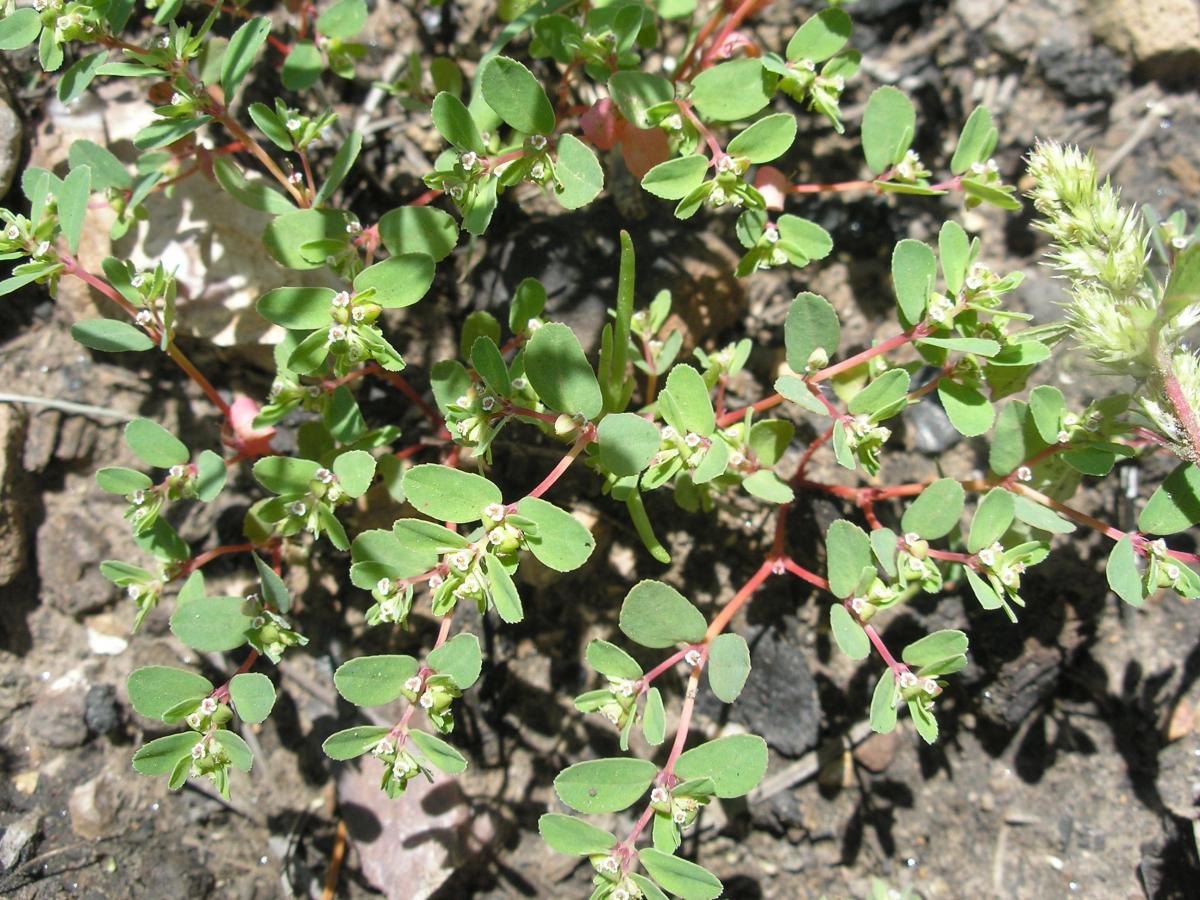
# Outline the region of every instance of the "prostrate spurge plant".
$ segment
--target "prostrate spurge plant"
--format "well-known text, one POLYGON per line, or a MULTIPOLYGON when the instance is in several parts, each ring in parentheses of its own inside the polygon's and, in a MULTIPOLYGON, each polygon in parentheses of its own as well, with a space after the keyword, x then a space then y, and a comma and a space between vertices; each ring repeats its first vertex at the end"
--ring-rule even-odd
POLYGON ((761 3, 719 6, 690 32, 685 54, 670 66, 656 48, 695 14, 690 0, 584 4, 546 0, 518 16, 479 63, 469 88, 452 60, 417 60, 387 89, 418 117, 427 110, 446 144, 418 199, 366 224, 336 201, 363 143, 308 91, 326 69, 354 79, 365 0, 302 8, 281 28, 236 6, 160 3, 126 40, 133 2, 44 0, 16 9, 10 0, 0 24, 0 49, 34 44, 47 72, 74 58, 58 83, 61 100, 75 100, 98 75, 144 84, 158 117, 137 136, 134 170, 95 143, 76 142, 64 177, 33 167, 22 176, 29 214, 5 212, 0 252, 18 263, 0 291, 78 277, 128 317, 77 322, 73 336, 94 351, 165 352, 196 382, 224 417, 225 459, 210 447, 195 453, 157 424, 140 418, 125 430, 130 449, 156 474, 111 466, 96 473, 102 489, 125 498, 134 540, 153 563, 104 562, 102 571, 137 604, 136 625, 177 583, 170 629, 196 651, 231 652, 250 645, 237 672, 219 687, 192 671, 153 666, 133 672, 127 690, 137 712, 180 729, 137 750, 133 766, 176 787, 204 775, 228 796, 231 768, 250 769, 252 753, 230 724, 264 721, 276 700, 272 680, 252 668, 307 643, 280 570, 325 542, 349 554, 351 582, 370 595, 369 625, 408 627, 415 607, 439 623, 427 656, 360 656, 336 670, 336 689, 362 708, 407 701, 395 724, 351 727, 324 742, 330 758, 377 757, 382 790, 395 797, 414 776, 462 772, 468 761, 443 737, 454 730, 454 704, 481 674, 480 642, 453 624, 460 603, 517 623, 524 615, 515 574, 522 564, 569 572, 587 563, 595 544, 586 526, 545 495, 578 459, 626 510, 653 558, 669 561, 643 506, 643 493, 669 488, 683 509, 711 511, 719 498, 741 490, 778 509, 771 547, 752 577, 709 618, 673 587, 652 579, 633 586, 621 607, 619 643, 592 641, 586 658, 603 680, 575 703, 612 721, 624 750, 635 727, 655 747, 669 736, 661 677, 682 667, 687 682, 664 764, 628 757, 578 762, 554 780, 561 802, 584 815, 643 807, 622 839, 579 818, 550 812, 540 830, 554 850, 588 856, 596 869, 594 898, 717 897, 719 879, 673 852, 706 803, 747 794, 767 770, 766 743, 754 735, 727 736, 686 749, 700 680, 723 702, 735 701, 751 669, 747 641, 726 627, 770 576, 792 574, 833 595, 828 621, 839 647, 855 660, 876 651, 884 664, 869 711, 875 730, 891 731, 903 706, 926 742, 937 739, 936 703, 969 650, 964 632, 940 630, 892 653, 874 624, 889 609, 964 578, 981 605, 1016 619, 1023 573, 1047 557, 1052 537, 1084 525, 1115 541, 1107 572, 1114 592, 1134 606, 1162 587, 1200 597, 1193 555, 1168 548, 1163 539, 1200 520, 1200 369, 1182 341, 1197 318, 1200 252, 1181 215, 1144 226, 1077 150, 1044 143, 1030 157, 1034 201, 1072 298, 1065 324, 1033 328, 1007 303, 1021 276, 992 273, 962 226, 946 221, 934 247, 903 239, 891 255, 899 328, 894 337, 847 357, 834 307, 813 292, 795 297, 783 328, 788 367, 771 396, 734 406, 726 388, 751 355, 750 340, 679 360, 683 335, 669 327, 670 294, 637 308, 632 241, 622 232, 618 292, 594 366, 569 328, 548 318, 544 287, 526 279, 512 298, 507 327, 483 310, 466 318, 459 358, 441 360, 428 371, 434 406, 409 385, 386 313, 421 301, 461 234, 483 235, 502 194, 520 184, 539 186, 570 210, 592 202, 605 181, 595 151, 616 149, 649 194, 676 202, 677 218, 724 211, 744 251, 737 274, 825 258, 834 245, 822 227, 792 212, 810 192, 960 193, 967 205, 1020 206, 991 158, 998 132, 982 107, 968 118, 943 176, 914 153, 915 108, 894 86, 870 94, 860 128, 869 180, 797 185, 775 167, 797 137, 796 105, 843 129, 838 101, 859 63, 847 14, 831 7, 805 20, 779 56, 736 29, 761 3), (272 215, 263 244, 286 269, 325 269, 342 288, 282 287, 261 297, 258 312, 288 332, 274 352, 278 372, 266 403, 222 397, 177 346, 174 276, 111 257, 94 273, 76 259, 87 207, 105 200, 117 213, 114 235, 146 219, 145 198, 190 177, 209 177, 237 201, 272 215), (812 456, 826 446, 843 468, 876 476, 897 414, 935 393, 956 430, 990 442, 988 477, 880 486, 819 483, 806 475, 812 456), (1118 460, 1163 447, 1183 460, 1142 509, 1138 532, 1125 533, 1067 505, 1084 476, 1106 476, 1118 460), (266 492, 245 515, 245 543, 193 553, 168 521, 175 503, 212 501, 243 462, 266 492), (527 496, 507 498, 488 476, 496 434, 511 424, 565 445, 563 458, 527 496), (1056 387, 1025 385, 1067 334, 1095 361, 1138 386, 1071 409, 1056 387), (798 490, 842 498, 865 526, 836 520, 825 535, 825 578, 796 562, 817 552, 790 546, 785 525, 798 490), (434 441, 365 422, 352 387, 362 377, 381 377, 425 411, 434 441), (201 568, 226 553, 249 554, 259 583, 249 596, 208 596, 201 568), (238 110, 237 92, 268 40, 288 96, 238 110), (338 512, 384 501, 375 480, 410 511, 390 527, 348 534, 338 512), (788 403, 827 422, 790 471, 776 472, 795 436, 791 422, 761 415, 788 403), (276 455, 273 426, 286 417, 299 424, 297 455, 276 455), (501 48, 522 37, 551 89, 501 48), (340 145, 317 180, 309 150, 332 138, 340 145), (662 653, 648 672, 626 651, 631 643, 662 653), (277 184, 247 177, 247 168, 262 168, 277 184))

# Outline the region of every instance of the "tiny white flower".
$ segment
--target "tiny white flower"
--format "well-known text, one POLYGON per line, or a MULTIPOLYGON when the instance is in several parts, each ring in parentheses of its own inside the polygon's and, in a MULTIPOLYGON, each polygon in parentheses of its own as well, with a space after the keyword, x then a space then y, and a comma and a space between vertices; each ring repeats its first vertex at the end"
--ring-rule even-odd
POLYGON ((1170 564, 1165 567, 1166 575, 1173 581, 1177 580, 1180 575, 1180 570, 1177 565, 1170 564))
POLYGON ((701 441, 701 437, 697 434, 693 432, 689 432, 685 438, 685 444, 689 447, 693 448, 699 445, 701 441))
POLYGON ((610 900, 631 900, 629 892, 623 888, 616 888, 610 895, 610 900))
POLYGON ((620 863, 618 858, 609 856, 596 865, 599 871, 611 874, 616 873, 620 867, 620 863))
POLYGON ((970 167, 972 174, 981 175, 986 172, 986 168, 983 162, 975 162, 970 167))
POLYGON ((776 266, 782 266, 788 262, 788 258, 785 252, 779 248, 775 248, 772 252, 770 258, 770 264, 776 266))
POLYGON ((990 567, 995 566, 996 558, 994 551, 990 548, 985 548, 979 551, 978 556, 979 561, 984 565, 990 567))
POLYGON ((728 155, 724 155, 718 160, 717 167, 717 172, 724 173, 731 171, 735 168, 735 163, 732 157, 728 155))
POLYGON ((174 106, 183 104, 187 98, 179 92, 174 92, 170 99, 170 105, 174 106))
POLYGON ((636 688, 636 682, 631 681, 627 681, 620 686, 620 691, 621 695, 628 698, 634 695, 636 688))
MULTIPOLYGON (((170 39, 169 35, 164 35, 159 38, 158 42, 158 47, 165 49, 170 45, 170 39)), ((40 0, 42 1, 44 7, 44 0, 40 0)))
POLYGON ((910 546, 918 543, 921 539, 920 535, 914 532, 910 532, 905 534, 903 538, 905 543, 910 546))
POLYGON ((207 753, 204 740, 202 740, 193 746, 191 750, 191 756, 193 760, 198 761, 205 757, 207 753))
POLYGON ((406 690, 414 693, 420 690, 422 686, 422 679, 418 676, 413 676, 405 681, 404 686, 406 690))
POLYGON ((335 325, 330 328, 328 334, 328 343, 331 344, 337 343, 346 340, 347 332, 345 328, 341 326, 335 325))
POLYGON ((530 139, 530 144, 533 149, 537 151, 543 150, 547 145, 547 139, 542 135, 538 134, 532 136, 530 139))
POLYGON ((471 553, 465 551, 460 551, 451 555, 449 562, 454 568, 465 572, 470 566, 472 559, 471 553))
POLYGON ((693 648, 686 653, 683 660, 690 666, 695 667, 701 664, 702 660, 702 653, 697 649, 693 648))
POLYGON ((463 582, 461 588, 465 593, 472 594, 476 593, 482 588, 478 579, 474 574, 471 574, 466 577, 463 582))
POLYGON ((936 681, 931 678, 927 678, 923 683, 922 688, 924 692, 931 695, 935 695, 940 692, 940 688, 936 681))
POLYGON ((324 484, 329 484, 333 482, 335 477, 333 472, 327 468, 321 467, 315 473, 315 479, 324 484))
POLYGON ((17 240, 20 236, 20 232, 16 225, 11 225, 6 232, 6 237, 10 240, 17 240))
POLYGON ((861 615, 865 610, 868 604, 867 598, 859 596, 860 597, 853 597, 849 602, 851 610, 857 615, 861 615))
POLYGON ((131 496, 131 501, 134 505, 141 506, 145 501, 145 491, 141 489, 136 489, 131 496))
POLYGON ((461 201, 464 195, 464 190, 461 185, 453 184, 446 189, 447 194, 455 201, 461 201))
POLYGON ((43 241, 38 244, 35 255, 40 256, 44 256, 48 254, 51 246, 49 241, 43 241))
POLYGON ((522 377, 512 379, 512 387, 517 391, 523 390, 527 387, 528 383, 526 379, 522 377))
POLYGON ((484 411, 490 411, 494 408, 496 403, 495 398, 486 395, 481 401, 481 406, 484 411))
POLYGON ((1186 236, 1177 236, 1172 238, 1170 243, 1174 249, 1181 250, 1185 248, 1188 244, 1189 240, 1186 236))
POLYGON ((290 118, 286 121, 285 126, 289 132, 294 132, 298 130, 303 126, 300 120, 296 118, 290 118))
POLYGON ((293 184, 298 184, 302 182, 304 177, 302 173, 298 171, 290 173, 287 180, 293 184))
POLYGON ((780 237, 778 229, 773 225, 768 225, 764 231, 764 237, 767 242, 771 244, 775 244, 779 241, 780 237))
POLYGON ((676 810, 672 815, 673 821, 678 825, 685 825, 687 818, 687 813, 683 810, 676 810))
POLYGON ((345 291, 341 291, 336 293, 332 299, 331 304, 334 308, 345 308, 350 305, 351 299, 349 292, 345 291))
POLYGON ((385 596, 391 593, 393 584, 391 578, 384 577, 377 582, 376 589, 377 592, 385 596))
POLYGON ((197 712, 193 712, 187 716, 185 720, 189 727, 197 731, 201 729, 203 722, 202 716, 197 712))
POLYGON ((914 687, 917 683, 918 680, 916 675, 910 671, 907 670, 899 676, 899 683, 900 687, 906 689, 914 687))
POLYGON ((429 710, 434 704, 434 699, 428 690, 421 695, 419 702, 422 707, 429 710))
POLYGON ((377 756, 384 756, 392 754, 395 750, 395 744, 387 737, 383 737, 376 745, 373 749, 373 754, 377 756))
POLYGON ((444 584, 444 579, 440 574, 436 574, 431 576, 428 582, 431 590, 436 590, 444 584))
POLYGON ((735 467, 741 466, 745 461, 745 457, 740 451, 733 451, 729 457, 729 464, 735 467))
POLYGON ((802 59, 799 64, 802 69, 811 72, 815 71, 816 67, 815 61, 808 59, 802 59))
POLYGON ((505 536, 502 529, 496 529, 489 532, 487 536, 488 544, 497 545, 503 541, 505 536))
POLYGON ((533 164, 530 170, 530 177, 539 181, 545 178, 546 172, 545 166, 540 162, 533 164))
POLYGON ((460 161, 463 167, 468 170, 474 169, 478 163, 478 155, 472 151, 461 154, 460 161))
POLYGON ((660 787, 657 787, 652 790, 651 797, 651 803, 665 803, 669 798, 669 793, 664 789, 660 787))
POLYGON ((149 310, 143 309, 138 311, 135 317, 135 321, 139 324, 145 326, 151 324, 153 317, 152 313, 149 310))
POLYGON ((301 501, 296 501, 291 503, 288 508, 291 515, 295 517, 299 517, 304 516, 307 511, 306 505, 301 501))
POLYGON ((676 433, 672 426, 666 425, 661 430, 661 437, 663 441, 670 441, 674 439, 676 435, 676 433))
POLYGON ((1017 471, 1017 479, 1022 482, 1031 482, 1033 475, 1029 466, 1020 466, 1017 471))
POLYGON ((493 503, 485 507, 484 513, 486 517, 497 523, 504 520, 506 513, 506 509, 503 504, 497 503, 493 503))
POLYGON ((139 586, 130 584, 126 589, 126 594, 129 599, 135 600, 141 595, 141 590, 139 586))
POLYGON ((460 395, 455 402, 455 405, 464 408, 471 407, 471 402, 470 398, 466 395, 460 395))
POLYGON ((1058 443, 1062 444, 1069 443, 1070 439, 1070 435, 1068 431, 1064 430, 1060 430, 1056 436, 1058 443))
POLYGON ((366 319, 366 310, 360 307, 355 307, 351 312, 351 317, 354 322, 360 323, 366 319))

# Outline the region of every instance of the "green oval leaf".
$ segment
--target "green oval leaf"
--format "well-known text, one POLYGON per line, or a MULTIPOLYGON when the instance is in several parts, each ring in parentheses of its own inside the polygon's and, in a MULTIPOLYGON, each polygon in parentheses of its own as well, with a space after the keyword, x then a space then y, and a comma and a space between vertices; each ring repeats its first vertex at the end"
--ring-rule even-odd
POLYGON ((557 143, 554 174, 556 182, 554 192, 559 202, 565 209, 573 210, 584 206, 593 201, 604 187, 604 172, 593 150, 571 134, 562 134, 557 143))
POLYGON ((705 120, 729 122, 750 117, 765 107, 770 101, 778 77, 767 71, 760 59, 740 59, 714 66, 701 72, 693 81, 693 89, 690 99, 705 120))
POLYGON ((865 659, 870 653, 870 642, 863 628, 841 604, 834 604, 830 609, 830 621, 831 629, 838 647, 850 658, 856 660, 865 659))
POLYGON ((766 742, 759 735, 741 734, 719 738, 687 751, 678 758, 674 773, 685 780, 704 778, 711 778, 714 784, 716 796, 725 799, 743 796, 748 793, 759 783, 767 769, 768 755, 766 742))
POLYGON ((716 697, 726 703, 732 703, 740 693, 751 670, 751 663, 748 645, 742 636, 734 633, 725 633, 718 636, 710 643, 707 670, 710 688, 716 697))
POLYGON ((539 327, 529 340, 524 356, 528 381, 545 404, 555 411, 571 415, 580 414, 590 419, 599 414, 603 405, 603 397, 598 380, 578 340, 570 328, 557 322, 539 327))
POLYGON ((656 165, 646 172, 641 181, 642 187, 649 193, 662 199, 679 200, 685 197, 703 182, 710 163, 706 157, 694 154, 668 160, 656 165))
POLYGON ((256 310, 266 319, 285 328, 296 330, 307 330, 321 328, 331 324, 332 301, 336 292, 330 288, 318 287, 281 287, 268 292, 257 301, 256 310))
POLYGON ((247 632, 251 627, 254 617, 243 612, 246 604, 242 597, 223 596, 207 598, 178 607, 170 619, 170 630, 185 644, 194 649, 207 652, 223 652, 235 649, 247 642, 247 632))
POLYGON ((276 692, 271 680, 265 675, 258 673, 242 673, 234 676, 229 683, 230 697, 239 716, 243 721, 251 724, 260 723, 268 717, 276 701, 276 692))
POLYGON ((686 900, 714 900, 720 896, 723 890, 723 883, 704 868, 696 864, 652 847, 639 850, 639 860, 645 869, 656 882, 668 891, 686 900))
POLYGON ((141 418, 130 421, 125 430, 125 439, 131 450, 146 464, 160 468, 168 468, 188 462, 189 453, 185 445, 164 428, 151 420, 141 418))
POLYGON ((1011 525, 1015 516, 1013 495, 1005 489, 997 487, 989 491, 979 503, 970 527, 967 544, 968 552, 976 553, 1000 539, 1011 525))
POLYGON ((649 648, 669 647, 680 642, 694 643, 703 640, 707 626, 705 618, 695 606, 672 587, 658 581, 644 580, 631 589, 624 600, 619 618, 619 627, 624 634, 636 643, 649 648))
POLYGON ((206 678, 190 671, 163 666, 148 666, 133 670, 127 680, 127 689, 131 705, 140 714, 149 718, 161 720, 166 712, 186 701, 194 699, 197 703, 213 692, 213 685, 206 678))
POLYGON ((814 293, 805 292, 796 296, 789 310, 785 324, 785 341, 788 365, 797 373, 804 373, 814 351, 820 348, 831 358, 836 352, 840 339, 840 325, 837 314, 826 299, 814 293))
POLYGON ((353 285, 356 292, 362 292, 373 288, 376 292, 369 300, 387 309, 403 308, 417 303, 427 292, 433 281, 435 268, 433 259, 427 255, 415 253, 393 257, 366 268, 355 277, 353 285))
POLYGON ((902 159, 909 148, 915 135, 915 110, 911 101, 903 92, 894 87, 886 85, 875 90, 868 101, 862 123, 862 146, 868 166, 873 173, 881 173, 902 159))
POLYGON ((926 539, 937 539, 949 534, 958 524, 964 504, 965 491, 956 479, 944 478, 929 484, 902 516, 901 528, 907 533, 915 533, 926 539))
POLYGON ((861 528, 845 520, 836 520, 829 526, 826 536, 827 564, 830 591, 842 600, 852 595, 862 577, 863 570, 872 565, 870 540, 861 528))
POLYGON ((268 36, 271 26, 270 18, 255 18, 244 23, 230 38, 222 59, 220 80, 226 105, 231 102, 238 87, 254 63, 255 58, 268 36))
POLYGON ((762 118, 734 137, 727 146, 726 151, 730 156, 745 157, 753 164, 765 163, 776 159, 788 151, 795 139, 797 128, 796 117, 790 113, 777 113, 762 118))
POLYGON ((554 781, 554 788, 561 801, 576 811, 591 814, 618 812, 631 806, 648 790, 658 770, 654 763, 647 760, 627 758, 613 758, 587 761, 575 764, 560 772, 554 781))
POLYGON ((571 855, 592 855, 606 853, 617 843, 616 837, 610 833, 571 816, 554 813, 549 813, 541 816, 538 823, 538 829, 542 838, 550 848, 560 853, 571 855))
POLYGON ((1185 530, 1200 522, 1200 471, 1191 463, 1185 463, 1178 466, 1155 491, 1139 516, 1138 527, 1142 532, 1159 535, 1170 535, 1185 530))
POLYGON ((179 761, 189 757, 192 749, 201 737, 194 732, 189 731, 170 735, 154 740, 140 748, 134 755, 132 759, 133 768, 142 775, 157 776, 170 774, 179 761))
POLYGON ((634 413, 616 413, 602 418, 597 430, 599 462, 605 470, 617 476, 637 475, 645 469, 658 451, 661 441, 659 429, 654 423, 634 413))
POLYGON ((554 130, 556 119, 553 108, 542 87, 530 71, 521 63, 503 56, 495 56, 485 64, 478 79, 484 101, 509 126, 522 133, 548 135, 554 130))
POLYGON ((453 680, 460 690, 466 691, 475 683, 481 673, 482 661, 478 638, 473 634, 464 632, 459 634, 431 652, 427 659, 427 665, 437 673, 447 675, 453 680))
POLYGON ((559 572, 573 571, 583 565, 589 558, 595 546, 595 541, 588 529, 577 519, 565 511, 539 498, 526 497, 517 504, 518 514, 534 522, 537 528, 524 534, 525 545, 542 564, 559 572))
POLYGON ((358 757, 372 750, 391 730, 385 726, 358 726, 334 733, 323 742, 322 750, 330 759, 342 761, 358 757))
POLYGON ((484 477, 437 464, 422 464, 412 468, 405 475, 403 485, 406 498, 416 509, 433 519, 458 523, 474 522, 482 518, 484 508, 502 500, 500 489, 484 477))
POLYGON ((340 666, 334 674, 334 683, 339 694, 350 703, 362 707, 383 706, 401 696, 405 682, 416 674, 420 666, 417 660, 408 655, 379 655, 353 659, 340 666))

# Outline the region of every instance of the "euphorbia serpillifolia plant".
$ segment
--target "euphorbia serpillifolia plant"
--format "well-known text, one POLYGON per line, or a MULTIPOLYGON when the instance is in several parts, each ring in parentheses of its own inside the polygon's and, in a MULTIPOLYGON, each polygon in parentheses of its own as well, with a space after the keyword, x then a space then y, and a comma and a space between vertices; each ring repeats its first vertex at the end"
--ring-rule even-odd
POLYGON ((0 21, 0 50, 36 44, 46 72, 73 60, 59 81, 60 99, 72 102, 99 76, 145 85, 157 119, 138 134, 131 163, 89 140, 73 144, 63 174, 30 167, 21 178, 28 212, 1 211, 0 256, 17 262, 1 291, 80 278, 126 315, 77 322, 73 337, 96 352, 166 352, 223 415, 222 448, 190 449, 159 425, 140 418, 126 428, 128 447, 150 471, 102 467, 99 487, 125 499, 133 540, 155 563, 104 562, 101 570, 135 602, 134 627, 174 589, 170 629, 189 648, 242 655, 237 671, 220 686, 191 671, 154 665, 132 673, 127 691, 139 714, 184 729, 139 748, 133 766, 176 787, 205 775, 228 797, 231 768, 250 769, 251 751, 232 726, 266 720, 276 699, 271 679, 253 669, 308 643, 281 574, 283 565, 329 546, 344 554, 371 628, 438 628, 429 653, 350 658, 333 675, 339 695, 358 708, 404 704, 393 724, 364 724, 333 734, 323 746, 333 760, 372 755, 390 797, 415 777, 463 772, 468 762, 450 743, 456 705, 482 673, 480 641, 455 626, 462 604, 511 624, 524 619, 517 569, 526 564, 568 573, 590 563, 594 539, 554 484, 579 460, 622 505, 653 559, 670 562, 641 498, 666 488, 684 510, 708 512, 738 490, 775 511, 773 536, 751 578, 710 616, 659 579, 634 584, 620 608, 619 635, 587 646, 597 686, 575 699, 579 711, 608 719, 627 754, 635 729, 653 747, 674 735, 662 765, 628 755, 573 764, 553 784, 564 807, 586 815, 642 809, 623 838, 560 811, 542 817, 541 834, 556 851, 590 857, 597 898, 718 897, 721 881, 675 851, 707 803, 749 794, 769 765, 764 740, 745 733, 694 743, 691 718, 702 679, 721 702, 734 702, 750 674, 750 649, 729 624, 768 578, 793 575, 830 594, 829 629, 847 656, 883 660, 868 714, 876 731, 892 731, 903 708, 924 741, 937 740, 937 702, 967 658, 968 636, 950 628, 891 652, 877 626, 913 597, 964 582, 983 608, 1017 619, 1023 573, 1047 557, 1053 537, 1087 526, 1115 541, 1107 572, 1115 593, 1135 607, 1161 587, 1200 596, 1193 555, 1169 548, 1165 538, 1200 522, 1200 367, 1184 342, 1199 313, 1200 253, 1182 215, 1142 223, 1077 150, 1045 142, 1030 156, 1034 203, 1070 294, 1067 321, 1033 328, 1012 301, 1022 279, 987 267, 979 239, 947 220, 931 244, 902 239, 890 257, 898 327, 893 337, 849 354, 835 307, 814 292, 797 294, 782 328, 788 368, 768 397, 730 399, 731 380, 752 358, 749 339, 684 357, 668 291, 638 303, 633 243, 622 231, 617 294, 594 359, 549 311, 541 283, 521 281, 503 324, 485 309, 466 317, 457 355, 429 366, 430 403, 408 382, 393 311, 421 302, 465 232, 484 236, 505 193, 521 184, 545 191, 568 210, 589 205, 605 185, 596 151, 614 150, 649 195, 673 201, 680 221, 709 210, 745 249, 736 273, 807 264, 835 250, 829 233, 797 212, 811 193, 960 194, 966 206, 1020 207, 992 157, 999 134, 986 108, 968 116, 949 161, 918 157, 914 104, 892 85, 871 92, 858 125, 866 179, 837 183, 793 183, 785 171, 805 110, 842 133, 841 97, 859 66, 849 15, 835 6, 802 20, 781 55, 738 29, 756 4, 720 5, 693 30, 691 0, 579 4, 542 0, 507 25, 467 81, 453 60, 416 58, 385 90, 446 140, 418 198, 364 224, 339 189, 356 167, 363 140, 309 90, 324 73, 355 79, 365 0, 299 6, 282 24, 216 3, 199 18, 179 0, 154 4, 153 27, 130 34, 131 0, 9 2, 0 21), (322 271, 329 286, 280 286, 258 299, 261 316, 284 329, 268 397, 225 399, 178 346, 174 274, 109 257, 94 272, 76 257, 88 207, 108 203, 115 237, 147 226, 146 198, 187 178, 208 178, 235 201, 270 215, 262 244, 283 269, 322 271), (879 485, 895 417, 935 394, 955 430, 988 443, 987 476, 879 485), (1084 477, 1105 477, 1120 460, 1163 449, 1182 461, 1143 507, 1137 532, 1126 533, 1068 505, 1084 477), (176 503, 215 500, 231 467, 246 464, 260 488, 245 517, 245 542, 195 553, 171 525, 176 503), (528 494, 506 497, 491 475, 506 463, 494 440, 503 428, 564 446, 563 457, 528 494), (1137 385, 1072 403, 1036 373, 1072 337, 1097 364, 1137 385), (392 422, 367 423, 354 389, 367 376, 384 380, 425 413, 428 431, 407 436, 392 422), (845 501, 848 517, 830 524, 822 547, 793 546, 786 529, 789 509, 811 491, 845 501), (254 582, 242 596, 208 596, 202 567, 226 553, 250 556, 254 582), (285 95, 247 105, 237 97, 244 80, 278 57, 285 95), (807 476, 817 451, 872 483, 824 483, 807 476), (775 409, 815 417, 821 430, 796 459, 793 421, 764 415, 775 409), (354 531, 356 509, 403 504, 391 527, 354 531), (669 717, 661 679, 681 667, 687 678, 678 715, 669 717), (296 453, 274 450, 274 425, 296 424, 296 453), (679 59, 655 52, 674 30, 690 35, 679 59), (531 64, 501 52, 524 35, 531 64), (795 559, 824 557, 824 578, 795 559))

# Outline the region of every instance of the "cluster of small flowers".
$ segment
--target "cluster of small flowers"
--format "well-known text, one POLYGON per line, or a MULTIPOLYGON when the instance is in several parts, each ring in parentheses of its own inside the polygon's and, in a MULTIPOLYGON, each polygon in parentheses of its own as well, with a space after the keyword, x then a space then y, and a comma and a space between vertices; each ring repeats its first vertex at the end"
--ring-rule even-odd
POLYGON ((410 702, 418 704, 439 731, 447 733, 453 730, 453 719, 451 708, 453 701, 462 696, 461 691, 450 676, 442 674, 429 674, 424 676, 415 674, 404 683, 402 693, 410 702))
POLYGON ((293 646, 303 646, 308 643, 308 639, 292 628, 288 620, 275 611, 267 608, 257 593, 246 596, 245 610, 247 614, 252 616, 251 630, 247 633, 250 645, 277 664, 286 650, 293 646))
POLYGON ((639 900, 645 896, 635 882, 625 873, 621 858, 614 854, 596 854, 590 857, 590 861, 596 872, 593 883, 597 890, 591 895, 594 900, 639 900))
POLYGON ((383 762, 385 766, 382 788, 392 799, 403 793, 409 781, 418 774, 424 775, 432 783, 432 775, 417 759, 413 754, 403 747, 398 747, 396 740, 389 735, 381 739, 372 750, 372 755, 383 762))
POLYGON ((651 793, 651 805, 658 815, 668 816, 676 827, 683 829, 691 826, 695 821, 702 807, 707 804, 709 797, 703 796, 677 794, 660 786, 654 788, 651 793))
POLYGON ((373 626, 379 624, 394 624, 405 625, 412 609, 414 596, 414 590, 411 584, 405 582, 401 584, 390 578, 384 577, 379 580, 372 591, 372 595, 376 602, 366 613, 367 622, 373 626))

